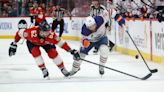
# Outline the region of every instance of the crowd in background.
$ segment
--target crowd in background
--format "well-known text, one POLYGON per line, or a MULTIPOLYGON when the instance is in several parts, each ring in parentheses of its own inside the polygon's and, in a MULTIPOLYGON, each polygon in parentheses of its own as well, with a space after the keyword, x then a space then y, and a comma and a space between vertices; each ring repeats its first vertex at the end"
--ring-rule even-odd
MULTIPOLYGON (((155 18, 157 17, 157 13, 158 13, 156 9, 158 6, 164 6, 164 0, 142 0, 143 1, 146 3, 141 2, 141 0, 121 0, 116 0, 115 4, 117 8, 119 13, 123 15, 124 17, 133 18, 142 18, 140 17, 147 18, 155 18), (146 5, 147 4, 149 5, 146 5)), ((164 8, 164 7, 160 7, 163 8, 164 8)))
MULTIPOLYGON (((92 0, 0 0, 0 16, 3 17, 10 17, 25 16, 29 16, 29 8, 33 6, 33 2, 36 1, 37 1, 38 4, 43 10, 46 14, 46 16, 51 16, 52 11, 55 10, 55 5, 60 2, 62 7, 69 11, 70 12, 72 16, 88 16, 89 14, 90 7, 91 3, 92 0)), ((119 13, 121 14, 125 17, 134 18, 142 18, 140 17, 147 18, 156 18, 157 16, 156 10, 147 6, 141 2, 141 0, 99 0, 102 5, 107 6, 107 5, 109 2, 112 7, 116 8, 118 14, 119 13)), ((148 4, 152 6, 164 6, 164 0, 143 0, 144 1, 148 4)), ((65 16, 67 16, 66 14, 65 16)))

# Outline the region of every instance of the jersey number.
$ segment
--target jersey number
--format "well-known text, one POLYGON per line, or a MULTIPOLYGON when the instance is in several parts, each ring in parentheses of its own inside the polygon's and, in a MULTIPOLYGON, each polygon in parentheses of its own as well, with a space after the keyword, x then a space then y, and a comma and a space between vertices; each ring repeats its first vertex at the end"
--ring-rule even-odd
POLYGON ((31 31, 31 37, 37 37, 37 33, 36 30, 32 30, 34 31, 31 31))

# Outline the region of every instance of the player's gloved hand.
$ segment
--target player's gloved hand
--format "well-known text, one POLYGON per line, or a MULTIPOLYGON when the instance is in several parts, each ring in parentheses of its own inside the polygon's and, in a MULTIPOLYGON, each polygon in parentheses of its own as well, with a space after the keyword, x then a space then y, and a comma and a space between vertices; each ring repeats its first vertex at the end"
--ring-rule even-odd
POLYGON ((17 49, 17 45, 16 42, 12 42, 10 45, 9 50, 9 56, 11 56, 15 55, 17 49))
POLYGON ((72 50, 70 50, 70 53, 74 56, 72 57, 76 60, 80 60, 80 56, 78 51, 74 49, 72 50))
POLYGON ((82 43, 83 43, 83 47, 86 48, 88 48, 90 44, 90 41, 88 39, 84 39, 82 43))

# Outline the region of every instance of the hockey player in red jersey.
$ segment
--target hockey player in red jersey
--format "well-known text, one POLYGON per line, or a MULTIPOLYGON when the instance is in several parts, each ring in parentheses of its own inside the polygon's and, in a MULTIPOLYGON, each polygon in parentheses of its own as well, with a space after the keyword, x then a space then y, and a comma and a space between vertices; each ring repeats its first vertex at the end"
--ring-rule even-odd
POLYGON ((38 66, 42 71, 43 72, 43 76, 44 78, 48 78, 49 72, 48 74, 48 70, 47 70, 42 57, 41 54, 40 47, 41 47, 46 51, 48 55, 58 67, 61 71, 66 77, 69 76, 70 73, 68 72, 64 66, 64 64, 61 58, 56 50, 55 44, 62 48, 68 52, 69 52, 73 55, 75 59, 80 59, 80 57, 78 53, 75 49, 71 49, 69 45, 59 37, 53 32, 50 30, 50 26, 46 23, 48 22, 43 22, 38 25, 40 26, 35 26, 31 28, 25 29, 21 29, 16 33, 14 43, 13 41, 10 45, 9 52, 9 56, 15 55, 17 48, 17 42, 22 38, 27 40, 27 44, 29 52, 31 53, 35 60, 38 66))
POLYGON ((30 8, 30 11, 31 23, 35 23, 35 26, 44 21, 46 21, 45 16, 45 11, 44 13, 41 7, 38 7, 38 5, 37 1, 34 1, 33 7, 30 8))

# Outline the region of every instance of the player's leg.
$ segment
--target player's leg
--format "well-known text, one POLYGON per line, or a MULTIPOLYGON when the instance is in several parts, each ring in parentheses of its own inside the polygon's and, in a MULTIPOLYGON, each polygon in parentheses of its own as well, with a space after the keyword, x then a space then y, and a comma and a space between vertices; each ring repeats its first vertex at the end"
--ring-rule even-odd
POLYGON ((39 47, 39 46, 33 44, 29 41, 25 41, 27 42, 27 46, 29 51, 32 55, 34 58, 36 62, 36 63, 40 69, 41 71, 42 69, 43 76, 44 78, 48 77, 49 74, 47 69, 46 69, 44 61, 41 55, 41 53, 39 47))
MULTIPOLYGON (((74 60, 73 64, 72 65, 72 70, 70 72, 70 76, 74 75, 75 74, 80 70, 80 66, 82 62, 82 60, 74 60)), ((86 55, 87 54, 82 53, 78 54, 80 55, 80 58, 84 59, 86 55)))
MULTIPOLYGON (((100 45, 99 49, 100 53, 100 60, 99 64, 101 65, 105 65, 105 64, 107 61, 109 52, 108 43, 108 38, 106 37, 104 37, 99 41, 100 45)), ((99 66, 99 72, 102 76, 104 73, 104 67, 99 66)))
POLYGON ((63 33, 64 29, 64 20, 62 19, 59 24, 60 24, 59 38, 60 37, 61 37, 63 33))
POLYGON ((66 75, 66 77, 70 75, 70 74, 66 69, 64 65, 63 61, 56 50, 56 49, 55 45, 46 45, 42 47, 46 50, 46 51, 50 59, 51 58, 53 61, 61 71, 62 72, 65 77, 66 75))
MULTIPOLYGON (((74 75, 75 74, 80 70, 80 66, 82 62, 82 60, 74 60, 72 67, 72 70, 70 72, 70 76, 74 75)), ((85 59, 85 56, 89 54, 87 53, 92 49, 95 44, 93 43, 91 43, 88 48, 81 47, 80 50, 80 57, 81 59, 85 59)))

